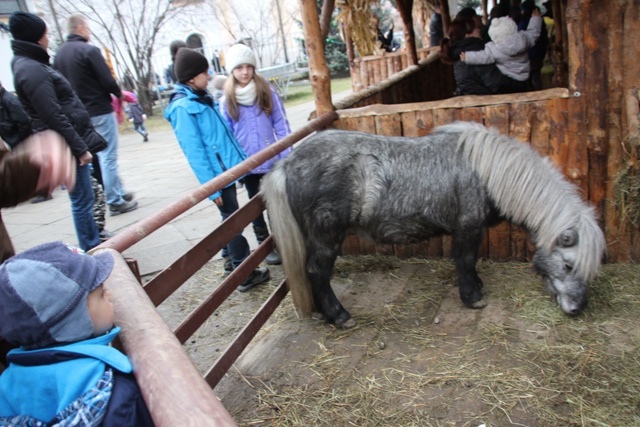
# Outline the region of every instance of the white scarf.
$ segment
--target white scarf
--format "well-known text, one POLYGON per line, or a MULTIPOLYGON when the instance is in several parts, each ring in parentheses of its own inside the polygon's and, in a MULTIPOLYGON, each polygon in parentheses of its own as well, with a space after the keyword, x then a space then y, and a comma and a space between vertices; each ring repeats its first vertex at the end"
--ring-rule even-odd
POLYGON ((235 90, 236 100, 238 104, 246 106, 252 106, 255 102, 257 98, 257 92, 255 82, 253 79, 244 87, 241 87, 237 84, 235 90))

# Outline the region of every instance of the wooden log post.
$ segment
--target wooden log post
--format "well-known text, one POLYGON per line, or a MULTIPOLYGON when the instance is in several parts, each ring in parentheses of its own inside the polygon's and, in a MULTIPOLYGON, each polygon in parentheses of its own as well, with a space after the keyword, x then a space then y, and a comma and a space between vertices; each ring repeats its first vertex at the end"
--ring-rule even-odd
POLYGON ((303 26, 305 41, 309 63, 309 76, 314 94, 316 112, 318 116, 334 110, 331 98, 330 73, 325 59, 324 50, 324 43, 321 37, 320 27, 316 4, 316 2, 300 0, 300 7, 302 15, 303 26))
POLYGON ((413 66, 418 64, 418 56, 415 41, 415 34, 412 16, 413 0, 396 0, 396 2, 399 12, 404 24, 405 43, 407 48, 407 53, 413 66))
POLYGON ((171 426, 237 426, 235 422, 192 363, 179 342, 157 312, 143 289, 137 281, 121 255, 113 249, 97 249, 97 253, 108 251, 113 255, 115 262, 113 272, 105 282, 105 287, 110 290, 115 314, 115 323, 122 328, 119 338, 133 366, 133 372, 156 427, 171 426))

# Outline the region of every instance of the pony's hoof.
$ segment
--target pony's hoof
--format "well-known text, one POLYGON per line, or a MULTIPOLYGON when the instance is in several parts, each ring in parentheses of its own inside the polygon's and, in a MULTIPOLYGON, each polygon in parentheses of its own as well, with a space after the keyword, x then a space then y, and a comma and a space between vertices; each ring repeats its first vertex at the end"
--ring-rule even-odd
POLYGON ((350 318, 345 321, 341 323, 337 323, 336 321, 336 326, 340 327, 341 328, 347 329, 355 327, 357 323, 353 318, 350 318))
POLYGON ((477 309, 481 309, 487 306, 487 302, 483 299, 480 300, 476 302, 471 305, 471 308, 477 309))
POLYGON ((311 318, 314 320, 323 321, 325 320, 325 316, 322 313, 318 312, 314 312, 313 314, 312 312, 311 318))

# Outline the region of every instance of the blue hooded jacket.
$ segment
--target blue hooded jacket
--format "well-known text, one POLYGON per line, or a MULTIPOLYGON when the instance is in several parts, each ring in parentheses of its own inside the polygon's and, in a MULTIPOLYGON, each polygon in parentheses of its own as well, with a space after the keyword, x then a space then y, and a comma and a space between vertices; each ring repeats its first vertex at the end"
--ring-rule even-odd
POLYGON ((83 396, 103 378, 108 367, 113 369, 113 385, 108 398, 108 405, 101 426, 153 426, 152 421, 138 387, 131 373, 132 366, 127 356, 109 345, 121 329, 117 327, 107 334, 75 343, 33 350, 13 349, 8 354, 9 366, 0 377, 0 424, 6 421, 27 425, 36 420, 47 422, 64 413, 66 417, 74 418, 73 412, 68 413, 69 409, 81 409, 70 404, 83 396))
MULTIPOLYGON (((248 157, 223 119, 217 106, 208 92, 198 94, 187 85, 176 84, 170 103, 164 113, 164 117, 171 122, 174 132, 190 166, 201 184, 205 183, 240 163, 248 157)), ((221 192, 217 192, 208 197, 214 200, 221 196, 221 192)))

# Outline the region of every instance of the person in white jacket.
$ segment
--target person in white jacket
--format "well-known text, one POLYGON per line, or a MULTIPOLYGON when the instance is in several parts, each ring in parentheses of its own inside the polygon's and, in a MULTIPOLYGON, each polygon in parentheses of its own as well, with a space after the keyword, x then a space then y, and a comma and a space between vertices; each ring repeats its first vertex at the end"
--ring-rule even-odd
POLYGON ((516 23, 510 17, 494 18, 488 31, 492 41, 487 43, 483 51, 472 51, 460 53, 461 60, 472 65, 495 63, 499 70, 505 75, 513 79, 524 83, 525 87, 530 74, 530 64, 527 50, 534 45, 540 34, 542 21, 539 9, 535 10, 527 28, 525 31, 518 31, 516 23))

